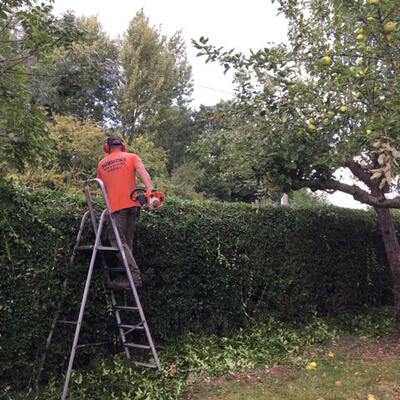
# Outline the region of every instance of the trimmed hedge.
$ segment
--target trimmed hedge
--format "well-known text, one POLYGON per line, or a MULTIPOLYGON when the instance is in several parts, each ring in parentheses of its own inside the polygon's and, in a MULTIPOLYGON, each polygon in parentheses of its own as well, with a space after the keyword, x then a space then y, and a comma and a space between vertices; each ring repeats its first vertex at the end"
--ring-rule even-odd
MULTIPOLYGON (((228 335, 256 321, 265 321, 271 313, 285 321, 305 321, 315 313, 325 315, 371 306, 392 304, 391 278, 381 237, 374 213, 325 206, 311 209, 274 206, 257 209, 245 204, 206 202, 188 202, 169 200, 166 206, 158 212, 142 213, 138 224, 135 252, 145 286, 139 293, 152 333, 158 342, 188 332, 228 335)), ((32 378, 62 292, 62 282, 67 275, 70 281, 61 318, 76 320, 83 291, 89 259, 82 255, 71 268, 69 261, 82 215, 86 208, 85 197, 53 192, 34 192, 0 180, 0 232, 2 237, 0 243, 0 384, 27 384, 32 378)), ((81 342, 108 341, 112 352, 116 331, 101 269, 97 267, 93 279, 81 334, 81 342)), ((47 372, 59 366, 68 358, 73 336, 73 327, 59 326, 47 364, 47 372)), ((91 359, 91 353, 82 351, 76 359, 82 365, 91 359)), ((95 240, 88 224, 85 238, 87 245, 95 240)), ((96 208, 101 211, 102 199, 96 199, 96 208)))

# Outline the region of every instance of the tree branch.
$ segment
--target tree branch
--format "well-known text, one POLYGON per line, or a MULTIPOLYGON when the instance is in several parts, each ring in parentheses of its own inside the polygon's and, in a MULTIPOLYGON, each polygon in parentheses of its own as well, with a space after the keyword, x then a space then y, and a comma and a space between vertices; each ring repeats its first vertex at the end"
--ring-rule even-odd
POLYGON ((324 181, 312 180, 306 180, 299 183, 294 189, 298 189, 306 187, 313 191, 320 190, 328 191, 326 190, 340 191, 346 193, 350 195, 356 200, 360 202, 374 207, 387 208, 400 208, 400 196, 390 199, 385 198, 383 194, 381 198, 371 195, 371 194, 355 185, 348 185, 332 179, 324 181))
POLYGON ((9 70, 11 71, 4 71, 4 74, 17 75, 26 75, 30 76, 49 77, 58 77, 67 76, 67 74, 62 74, 54 75, 37 73, 33 73, 17 71, 9 70))
POLYGON ((351 160, 345 162, 345 167, 349 168, 352 173, 365 184, 370 188, 372 185, 371 179, 370 179, 372 175, 371 173, 366 171, 362 166, 353 160, 351 160))

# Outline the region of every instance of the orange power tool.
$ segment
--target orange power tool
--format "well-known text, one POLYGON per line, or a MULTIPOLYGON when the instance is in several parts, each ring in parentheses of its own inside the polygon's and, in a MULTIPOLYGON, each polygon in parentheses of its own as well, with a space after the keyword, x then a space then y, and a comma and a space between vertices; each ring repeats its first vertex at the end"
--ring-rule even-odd
POLYGON ((134 201, 138 200, 142 207, 146 210, 155 210, 161 208, 165 203, 165 197, 163 193, 154 189, 150 191, 146 191, 144 188, 139 188, 132 191, 130 195, 130 200, 134 201))

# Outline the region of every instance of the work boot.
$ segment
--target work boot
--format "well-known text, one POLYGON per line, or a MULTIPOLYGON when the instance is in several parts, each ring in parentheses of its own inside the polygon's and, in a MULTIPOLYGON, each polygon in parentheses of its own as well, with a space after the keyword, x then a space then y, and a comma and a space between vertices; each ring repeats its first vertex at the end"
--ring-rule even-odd
POLYGON ((136 271, 134 271, 131 269, 132 276, 135 286, 137 289, 142 287, 143 286, 140 274, 136 271))
POLYGON ((136 289, 138 289, 142 287, 143 285, 141 277, 140 279, 140 274, 139 276, 135 275, 132 275, 133 281, 133 282, 135 285, 136 289))
POLYGON ((122 276, 118 276, 117 278, 110 282, 107 286, 109 289, 116 290, 121 290, 125 289, 130 288, 130 284, 128 279, 126 277, 122 276))

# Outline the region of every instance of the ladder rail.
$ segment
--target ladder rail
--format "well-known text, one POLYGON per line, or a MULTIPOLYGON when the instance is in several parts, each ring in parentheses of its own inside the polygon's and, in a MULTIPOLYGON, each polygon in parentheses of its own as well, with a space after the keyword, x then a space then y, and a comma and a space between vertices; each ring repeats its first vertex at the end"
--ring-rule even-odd
POLYGON ((110 214, 112 213, 111 208, 106 190, 104 184, 102 180, 98 178, 94 178, 86 181, 85 180, 84 186, 84 190, 88 205, 95 234, 97 233, 97 224, 94 210, 90 192, 90 185, 94 183, 97 183, 100 187, 104 198, 106 203, 106 207, 108 211, 110 214))
POLYGON ((72 369, 73 364, 78 343, 79 335, 83 318, 90 286, 92 276, 96 257, 97 253, 97 248, 100 244, 100 239, 102 227, 104 222, 105 216, 107 210, 104 210, 101 215, 98 230, 96 234, 96 239, 91 259, 87 277, 85 286, 78 318, 76 328, 69 361, 67 372, 62 395, 62 400, 65 400, 68 392, 68 388, 71 375, 72 369))
MULTIPOLYGON (((112 290, 111 293, 111 301, 114 309, 114 313, 117 321, 117 324, 120 336, 122 341, 126 343, 126 335, 124 329, 118 326, 122 323, 122 322, 120 314, 120 310, 119 310, 114 307, 118 304, 117 303, 114 292, 112 290)), ((124 351, 126 355, 128 360, 132 359, 130 354, 129 349, 124 348, 124 351)))
MULTIPOLYGON (((54 332, 57 323, 60 315, 66 290, 68 285, 68 277, 66 277, 63 282, 62 292, 61 295, 61 299, 58 305, 56 312, 52 321, 50 331, 46 340, 45 347, 41 358, 39 364, 38 371, 35 383, 35 386, 38 387, 42 371, 43 371, 44 365, 51 342, 54 332)), ((77 252, 77 248, 79 245, 82 235, 85 224, 89 214, 89 211, 86 211, 82 217, 79 230, 77 236, 75 244, 70 261, 70 268, 74 263, 77 252)))

